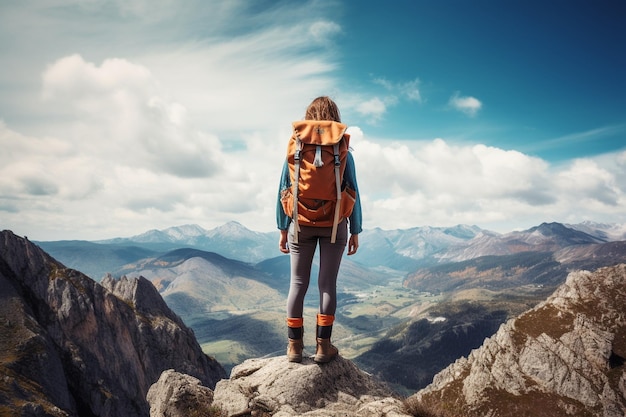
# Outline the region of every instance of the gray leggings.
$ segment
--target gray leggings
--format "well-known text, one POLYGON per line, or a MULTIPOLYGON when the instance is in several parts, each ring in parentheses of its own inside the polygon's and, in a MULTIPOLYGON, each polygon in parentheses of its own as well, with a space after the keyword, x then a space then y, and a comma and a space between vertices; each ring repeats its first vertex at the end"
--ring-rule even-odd
POLYGON ((298 236, 299 243, 293 243, 293 222, 290 227, 288 240, 290 252, 291 270, 290 288, 287 303, 287 318, 303 318, 303 303, 309 285, 313 259, 318 242, 320 247, 320 261, 318 283, 320 299, 319 303, 319 313, 327 315, 335 315, 336 305, 336 289, 337 277, 343 253, 347 244, 347 221, 343 220, 338 226, 336 243, 330 243, 332 227, 318 227, 302 226, 298 236))

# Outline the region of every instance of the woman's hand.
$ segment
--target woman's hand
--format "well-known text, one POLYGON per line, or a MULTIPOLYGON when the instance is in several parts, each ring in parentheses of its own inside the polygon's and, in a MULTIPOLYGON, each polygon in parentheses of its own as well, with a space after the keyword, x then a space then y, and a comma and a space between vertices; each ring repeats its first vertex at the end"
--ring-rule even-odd
POLYGON ((286 254, 289 253, 288 240, 288 231, 286 230, 280 230, 279 247, 279 249, 281 252, 286 254))
POLYGON ((359 243, 358 234, 352 234, 349 239, 348 247, 348 251, 347 255, 352 255, 356 253, 358 249, 359 245, 359 243))

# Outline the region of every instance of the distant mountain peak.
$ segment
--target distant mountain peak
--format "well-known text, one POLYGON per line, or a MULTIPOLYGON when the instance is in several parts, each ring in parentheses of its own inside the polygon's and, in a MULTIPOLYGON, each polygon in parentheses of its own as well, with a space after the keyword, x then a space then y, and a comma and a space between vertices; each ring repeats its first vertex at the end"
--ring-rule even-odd
POLYGON ((538 232, 546 236, 551 236, 566 233, 574 231, 573 229, 569 228, 564 225, 560 223, 554 222, 549 223, 545 222, 537 226, 531 228, 527 232, 538 232))
POLYGON ((568 224, 567 226, 607 241, 615 241, 626 240, 626 224, 602 223, 587 220, 577 224, 568 224))
POLYGON ((539 225, 531 228, 529 231, 538 229, 541 230, 560 230, 566 227, 561 224, 556 222, 544 222, 539 225))
POLYGON ((205 235, 207 231, 199 225, 195 224, 188 224, 184 225, 167 228, 162 231, 176 240, 181 240, 186 238, 200 236, 205 235))
POLYGON ((253 236, 257 234, 257 233, 250 230, 238 222, 236 221, 230 221, 220 226, 215 228, 207 232, 207 237, 216 237, 223 236, 231 238, 240 238, 244 237, 253 236))

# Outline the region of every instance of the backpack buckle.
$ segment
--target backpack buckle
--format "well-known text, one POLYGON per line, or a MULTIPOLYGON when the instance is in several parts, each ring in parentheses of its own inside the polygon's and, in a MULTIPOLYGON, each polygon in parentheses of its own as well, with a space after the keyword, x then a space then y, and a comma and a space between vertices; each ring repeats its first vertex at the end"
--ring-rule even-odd
POLYGON ((339 144, 335 144, 333 145, 334 155, 334 163, 335 167, 339 167, 341 165, 339 149, 339 144))
POLYGON ((295 161, 299 161, 301 159, 300 154, 303 147, 299 134, 296 131, 296 145, 295 149, 294 158, 295 161))

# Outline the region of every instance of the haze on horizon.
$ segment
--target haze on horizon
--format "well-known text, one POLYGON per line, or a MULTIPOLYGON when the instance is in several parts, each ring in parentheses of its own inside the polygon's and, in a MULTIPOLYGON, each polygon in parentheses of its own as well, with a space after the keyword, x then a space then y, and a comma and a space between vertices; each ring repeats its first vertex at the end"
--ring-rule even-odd
POLYGON ((308 103, 319 94, 335 98, 350 129, 364 211, 364 227, 388 229, 465 224, 502 232, 527 228, 545 222, 578 223, 585 220, 626 225, 626 56, 619 47, 626 43, 626 3, 618 0, 557 2, 525 1, 430 2, 401 0, 393 3, 321 1, 184 1, 55 0, 46 3, 28 0, 0 3, 0 185, 0 227, 35 240, 104 239, 194 223, 209 230, 234 219, 255 232, 275 230, 274 214, 279 175, 292 120, 301 119, 308 103))

